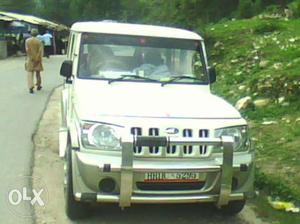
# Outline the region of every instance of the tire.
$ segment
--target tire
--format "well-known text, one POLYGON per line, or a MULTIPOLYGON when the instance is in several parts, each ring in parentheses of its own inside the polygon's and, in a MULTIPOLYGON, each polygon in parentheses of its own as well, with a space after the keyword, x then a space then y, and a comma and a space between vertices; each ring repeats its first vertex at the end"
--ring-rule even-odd
POLYGON ((64 189, 65 199, 65 210, 68 217, 72 220, 82 219, 88 217, 90 213, 90 211, 87 204, 80 202, 76 201, 74 197, 73 186, 72 169, 72 165, 71 152, 69 144, 68 145, 68 146, 65 159, 66 159, 65 164, 66 168, 65 173, 65 185, 64 189))
POLYGON ((243 210, 243 209, 245 205, 245 200, 242 200, 238 201, 230 201, 228 205, 223 206, 218 210, 220 211, 222 215, 228 216, 232 216, 236 215, 243 210))

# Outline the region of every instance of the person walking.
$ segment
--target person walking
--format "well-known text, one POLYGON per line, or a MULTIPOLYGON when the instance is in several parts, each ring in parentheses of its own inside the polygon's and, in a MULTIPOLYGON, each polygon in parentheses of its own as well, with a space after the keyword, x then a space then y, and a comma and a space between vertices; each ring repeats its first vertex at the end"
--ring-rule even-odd
POLYGON ((51 53, 52 46, 52 42, 53 36, 49 33, 48 29, 45 34, 42 36, 43 38, 44 43, 45 55, 48 59, 49 58, 51 53))
POLYGON ((27 60, 25 66, 26 70, 28 73, 28 83, 29 93, 33 94, 34 92, 34 82, 33 84, 34 72, 36 75, 36 82, 37 90, 41 90, 42 89, 41 82, 41 74, 40 76, 41 71, 43 71, 42 59, 43 55, 43 45, 41 41, 37 38, 38 33, 38 29, 32 29, 31 32, 32 37, 31 37, 26 40, 25 45, 27 56, 27 60))

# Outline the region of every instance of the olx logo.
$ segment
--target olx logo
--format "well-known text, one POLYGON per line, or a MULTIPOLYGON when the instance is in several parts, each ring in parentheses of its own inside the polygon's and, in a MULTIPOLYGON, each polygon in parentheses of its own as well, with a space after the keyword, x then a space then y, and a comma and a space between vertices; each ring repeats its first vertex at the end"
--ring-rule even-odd
POLYGON ((10 179, 7 184, 7 190, 5 194, 6 195, 5 200, 8 208, 14 215, 19 216, 25 218, 30 218, 34 215, 31 211, 30 207, 35 207, 35 208, 39 207, 44 208, 47 206, 49 197, 47 188, 45 182, 40 177, 24 176, 19 176, 10 179))
POLYGON ((23 187, 21 191, 17 189, 11 190, 9 193, 8 198, 9 202, 13 205, 18 205, 23 201, 30 201, 31 205, 35 205, 36 203, 40 206, 44 206, 45 204, 41 196, 44 191, 44 189, 39 189, 41 190, 37 191, 34 189, 32 190, 33 196, 32 198, 28 193, 28 189, 25 187, 23 187))

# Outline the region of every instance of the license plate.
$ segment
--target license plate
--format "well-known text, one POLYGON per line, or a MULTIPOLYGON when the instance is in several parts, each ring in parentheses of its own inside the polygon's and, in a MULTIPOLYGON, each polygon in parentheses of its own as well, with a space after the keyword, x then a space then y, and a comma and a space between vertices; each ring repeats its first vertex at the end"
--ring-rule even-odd
POLYGON ((199 173, 189 172, 148 172, 150 173, 145 173, 145 177, 144 181, 147 182, 194 182, 199 181, 199 173))

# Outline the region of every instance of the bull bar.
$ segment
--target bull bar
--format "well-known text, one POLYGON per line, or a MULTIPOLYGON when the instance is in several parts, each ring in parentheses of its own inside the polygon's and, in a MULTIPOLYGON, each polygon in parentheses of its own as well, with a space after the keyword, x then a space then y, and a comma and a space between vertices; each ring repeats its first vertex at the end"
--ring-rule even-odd
MULTIPOLYGON (((231 190, 233 170, 233 144, 234 142, 233 137, 227 136, 223 136, 219 138, 190 138, 187 140, 186 138, 164 137, 149 137, 137 136, 132 140, 131 138, 122 142, 122 153, 121 176, 120 192, 119 201, 119 206, 123 208, 130 206, 132 201, 137 201, 138 203, 139 199, 132 196, 133 182, 133 160, 134 156, 133 151, 133 147, 138 146, 150 146, 148 147, 162 146, 166 147, 172 145, 211 145, 218 146, 223 148, 223 163, 221 166, 221 177, 220 192, 217 198, 217 206, 220 207, 227 204, 234 195, 231 195, 231 190)), ((157 199, 166 201, 162 197, 157 199)), ((196 197, 190 199, 197 201, 196 197)))
MULTIPOLYGON (((245 198, 243 193, 231 193, 233 172, 233 147, 234 141, 233 137, 227 136, 222 136, 219 138, 194 138, 168 137, 146 136, 135 136, 133 139, 132 136, 127 139, 122 139, 122 151, 120 189, 120 195, 108 195, 98 194, 91 196, 98 202, 118 202, 121 208, 129 207, 133 203, 184 203, 207 202, 216 202, 217 207, 221 207, 228 204, 232 200, 241 200, 245 198), (208 145, 222 147, 223 151, 223 161, 218 170, 220 170, 220 187, 219 194, 209 195, 194 195, 160 196, 154 196, 150 198, 146 196, 138 195, 133 195, 133 174, 135 170, 133 168, 134 153, 133 148, 136 147, 146 146, 151 147, 167 147, 173 145, 208 145)), ((75 199, 80 200, 90 199, 90 194, 75 193, 75 199)))

